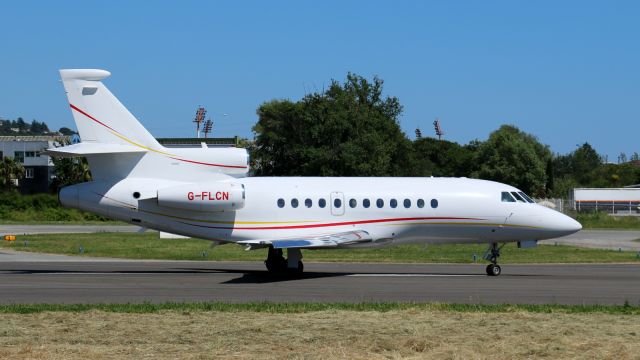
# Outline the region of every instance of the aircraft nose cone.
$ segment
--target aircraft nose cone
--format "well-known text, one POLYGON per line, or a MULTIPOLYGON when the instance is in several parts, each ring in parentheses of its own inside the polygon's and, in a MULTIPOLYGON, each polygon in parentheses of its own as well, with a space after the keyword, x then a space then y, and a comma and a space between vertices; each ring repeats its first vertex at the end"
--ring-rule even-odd
POLYGON ((572 218, 563 214, 556 213, 554 217, 553 225, 551 227, 555 233, 559 236, 564 236, 572 234, 577 232, 581 230, 582 226, 579 222, 572 218))
POLYGON ((543 207, 539 207, 537 211, 540 216, 540 222, 541 226, 540 239, 548 239, 566 236, 576 233, 582 229, 582 225, 574 219, 557 211, 543 207))
POLYGON ((580 231, 582 229, 582 225, 577 221, 574 219, 570 217, 566 216, 565 225, 566 231, 572 234, 573 233, 580 231))

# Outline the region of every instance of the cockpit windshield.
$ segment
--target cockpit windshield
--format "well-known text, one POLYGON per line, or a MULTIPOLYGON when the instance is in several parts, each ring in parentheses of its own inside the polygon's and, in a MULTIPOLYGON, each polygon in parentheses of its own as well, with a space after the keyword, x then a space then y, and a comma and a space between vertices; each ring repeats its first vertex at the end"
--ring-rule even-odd
POLYGON ((524 198, 520 196, 517 192, 511 192, 511 193, 517 201, 521 202, 526 203, 526 199, 525 201, 524 198))
POLYGON ((506 192, 502 192, 501 197, 501 201, 504 202, 516 202, 516 201, 512 196, 510 193, 505 191, 506 192))
POLYGON ((514 191, 512 192, 505 191, 501 193, 501 201, 504 202, 512 202, 531 203, 535 203, 535 201, 533 200, 523 192, 520 191, 516 192, 514 191))
POLYGON ((535 203, 535 201, 533 200, 527 195, 523 192, 518 192, 518 194, 520 194, 527 202, 531 203, 535 203))

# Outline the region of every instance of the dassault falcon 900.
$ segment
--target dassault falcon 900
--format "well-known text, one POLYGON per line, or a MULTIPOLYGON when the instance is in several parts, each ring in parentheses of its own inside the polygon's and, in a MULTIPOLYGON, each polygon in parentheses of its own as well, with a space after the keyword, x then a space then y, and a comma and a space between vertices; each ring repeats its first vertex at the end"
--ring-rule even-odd
POLYGON ((101 82, 111 74, 107 71, 91 69, 69 69, 59 71, 81 139, 77 144, 48 149, 49 155, 63 157, 87 157, 94 181, 63 187, 58 195, 63 206, 81 209, 144 227, 221 243, 236 243, 248 249, 268 248, 267 270, 274 273, 303 272, 302 250, 375 247, 414 243, 487 243, 488 249, 484 258, 490 262, 486 269, 488 276, 498 276, 502 270, 497 263, 502 243, 517 242, 520 247, 533 247, 540 240, 568 235, 582 229, 578 222, 554 210, 538 205, 519 189, 497 182, 466 178, 248 177, 248 155, 245 149, 233 148, 167 148, 161 145, 101 82), (287 258, 282 255, 286 248, 287 258))

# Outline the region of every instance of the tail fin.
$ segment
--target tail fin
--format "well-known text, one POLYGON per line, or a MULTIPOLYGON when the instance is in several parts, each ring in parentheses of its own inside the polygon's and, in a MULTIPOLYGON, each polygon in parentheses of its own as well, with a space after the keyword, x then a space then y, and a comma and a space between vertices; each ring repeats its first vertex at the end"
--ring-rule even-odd
POLYGON ((60 73, 78 131, 83 142, 89 142, 131 145, 147 148, 161 148, 157 141, 100 81, 110 75, 109 71, 94 69, 63 69, 60 73))
POLYGON ((85 156, 89 163, 94 180, 122 179, 127 177, 154 178, 182 181, 191 181, 200 176, 209 176, 215 173, 241 177, 248 173, 248 155, 245 149, 233 148, 166 148, 159 144, 156 140, 100 81, 110 75, 109 71, 93 69, 67 69, 60 72, 76 125, 81 137, 81 143, 74 145, 48 150, 54 156, 85 156))

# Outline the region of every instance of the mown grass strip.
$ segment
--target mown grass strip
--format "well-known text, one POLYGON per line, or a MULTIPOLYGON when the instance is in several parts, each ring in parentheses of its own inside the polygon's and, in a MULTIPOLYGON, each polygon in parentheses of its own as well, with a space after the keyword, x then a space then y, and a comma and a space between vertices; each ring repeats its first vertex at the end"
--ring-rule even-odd
MULTIPOLYGON (((199 239, 159 239, 157 232, 141 233, 50 234, 44 235, 18 235, 15 242, 0 241, 0 248, 10 248, 15 250, 69 255, 138 259, 226 261, 263 261, 266 257, 266 249, 244 251, 243 247, 233 244, 222 245, 211 249, 211 242, 199 239)), ((464 244, 450 245, 423 246, 419 245, 403 245, 372 249, 304 250, 305 261, 334 262, 382 262, 405 263, 475 263, 483 263, 482 256, 487 248, 487 244, 464 244)), ((500 260, 503 264, 520 263, 640 263, 640 254, 635 252, 580 248, 565 246, 542 245, 531 249, 519 249, 512 243, 503 248, 500 260)))
POLYGON ((323 311, 370 311, 381 312, 415 310, 457 312, 504 313, 520 312, 573 314, 578 313, 594 313, 640 315, 640 306, 632 305, 628 303, 621 305, 567 305, 553 304, 549 305, 477 304, 414 303, 385 302, 379 303, 279 303, 265 302, 241 303, 209 302, 187 303, 177 303, 170 302, 157 304, 148 303, 134 304, 22 304, 0 305, 0 313, 14 313, 23 314, 47 312, 84 312, 94 310, 119 313, 156 313, 165 311, 202 312, 210 311, 217 312, 255 312, 278 313, 303 313, 323 311))

